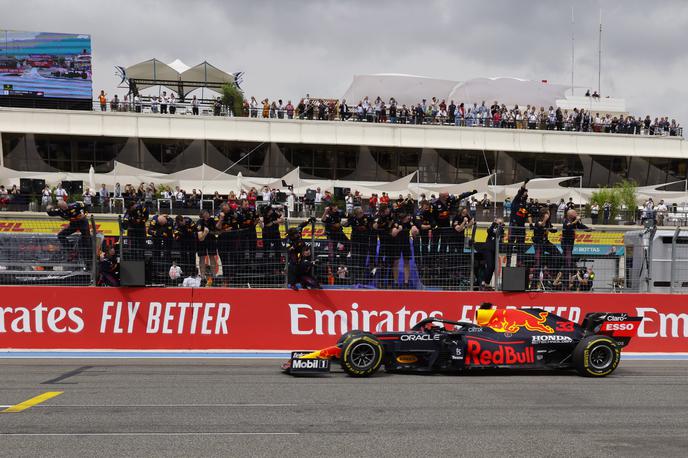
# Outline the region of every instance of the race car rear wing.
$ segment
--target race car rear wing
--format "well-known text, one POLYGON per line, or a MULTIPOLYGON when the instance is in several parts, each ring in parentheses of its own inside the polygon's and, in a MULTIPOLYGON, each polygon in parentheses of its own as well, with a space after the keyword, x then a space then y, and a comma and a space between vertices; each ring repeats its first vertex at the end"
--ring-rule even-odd
POLYGON ((587 313, 583 321, 582 327, 591 334, 606 335, 612 338, 622 346, 626 346, 632 337, 636 336, 639 327, 643 317, 630 316, 626 313, 611 313, 597 312, 595 313, 587 313))

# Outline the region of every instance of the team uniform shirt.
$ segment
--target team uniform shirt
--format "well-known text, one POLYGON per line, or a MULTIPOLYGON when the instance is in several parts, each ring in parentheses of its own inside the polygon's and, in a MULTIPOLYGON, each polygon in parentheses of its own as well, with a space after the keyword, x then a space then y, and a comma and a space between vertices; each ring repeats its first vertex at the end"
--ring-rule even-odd
POLYGON ((411 228, 414 226, 413 220, 409 219, 408 221, 404 221, 400 219, 396 219, 394 225, 400 230, 394 239, 401 244, 408 245, 409 241, 411 228))
MULTIPOLYGON (((472 219, 469 215, 463 215, 457 214, 452 219, 452 228, 459 226, 465 222, 466 225, 470 223, 472 219)), ((456 244, 463 245, 465 239, 466 233, 466 228, 462 229, 464 230, 458 231, 454 231, 454 235, 457 240, 456 244)))
POLYGON ((219 233, 229 233, 234 232, 239 230, 240 224, 239 225, 240 216, 237 212, 230 209, 230 211, 226 213, 221 217, 222 212, 218 212, 218 213, 214 218, 220 225, 219 233))
POLYGON ((215 247, 216 235, 216 230, 217 220, 211 216, 207 219, 200 218, 195 225, 197 234, 202 233, 206 227, 209 231, 204 240, 197 239, 197 249, 212 249, 215 247))
POLYGON ((562 229, 561 246, 573 246, 575 241, 575 233, 577 229, 587 230, 589 228, 579 221, 575 222, 567 220, 564 221, 562 229))
POLYGON ((543 224, 539 222, 534 225, 533 230, 533 236, 532 240, 534 244, 540 244, 544 243, 548 241, 548 232, 554 232, 552 224, 550 220, 543 224))
POLYGON ((370 235, 371 221, 369 217, 363 214, 361 217, 350 216, 348 219, 348 224, 351 228, 351 237, 353 240, 366 238, 370 235))
POLYGON ((175 224, 174 231, 174 239, 182 243, 191 243, 195 242, 196 238, 196 234, 197 230, 195 224, 191 218, 184 217, 183 224, 175 224))
POLYGON ((415 219, 415 223, 418 229, 422 232, 426 232, 430 230, 435 227, 435 223, 432 209, 424 210, 421 209, 418 213, 415 219), (423 226, 428 226, 430 227, 423 228, 423 226))
POLYGON ((149 218, 149 210, 144 205, 140 204, 135 204, 131 209, 127 211, 123 218, 126 223, 128 227, 145 227, 146 223, 149 218))
POLYGON ((322 223, 324 224, 326 232, 329 235, 335 234, 343 231, 341 224, 343 215, 341 211, 337 210, 338 211, 330 211, 327 215, 322 218, 322 223))
POLYGON ((174 226, 172 221, 170 217, 166 216, 167 221, 165 225, 160 224, 158 220, 160 215, 154 215, 150 221, 148 227, 148 235, 155 239, 159 239, 172 240, 174 237, 174 226))
POLYGON ((432 205, 433 218, 437 227, 445 228, 450 227, 451 223, 451 200, 444 202, 438 199, 432 205))
POLYGON ((265 216, 263 219, 263 238, 280 239, 280 232, 279 225, 277 222, 282 216, 282 214, 278 212, 273 210, 270 214, 265 216))
POLYGON ((85 218, 87 214, 85 205, 81 202, 76 202, 68 205, 67 209, 54 208, 54 209, 48 211, 48 215, 53 216, 58 216, 65 220, 72 222, 79 221, 85 218))
POLYGON ((251 208, 246 209, 241 209, 239 215, 238 220, 240 228, 242 232, 255 232, 256 224, 258 218, 255 209, 251 208))
POLYGON ((510 216, 510 224, 516 226, 523 227, 525 223, 530 215, 527 205, 524 198, 525 189, 521 188, 513 200, 511 209, 512 209, 510 216))
POLYGON ((497 238, 501 239, 503 234, 503 227, 499 224, 494 222, 487 228, 487 235, 485 245, 489 250, 494 250, 497 238))

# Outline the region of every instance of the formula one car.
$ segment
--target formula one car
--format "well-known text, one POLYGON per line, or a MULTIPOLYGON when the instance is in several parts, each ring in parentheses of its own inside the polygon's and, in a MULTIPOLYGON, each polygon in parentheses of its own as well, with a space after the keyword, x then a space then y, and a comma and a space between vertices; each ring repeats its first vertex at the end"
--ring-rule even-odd
POLYGON ((356 330, 343 334, 334 346, 312 352, 293 352, 290 360, 283 364, 282 369, 287 373, 295 375, 329 372, 331 360, 338 362, 346 373, 355 377, 370 377, 382 366, 389 372, 415 373, 458 372, 490 368, 569 370, 574 369, 582 376, 603 377, 612 373, 619 364, 621 350, 635 335, 642 318, 630 316, 624 313, 588 313, 581 325, 538 308, 522 309, 491 308, 491 304, 484 304, 476 313, 476 323, 453 321, 432 317, 420 321, 410 331, 373 333, 356 330))

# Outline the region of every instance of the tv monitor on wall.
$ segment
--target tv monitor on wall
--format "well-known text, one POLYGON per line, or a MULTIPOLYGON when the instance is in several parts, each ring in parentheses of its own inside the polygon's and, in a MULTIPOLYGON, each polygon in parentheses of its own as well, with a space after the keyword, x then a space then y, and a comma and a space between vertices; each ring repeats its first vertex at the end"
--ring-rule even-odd
POLYGON ((0 29, 0 94, 1 98, 56 100, 93 100, 92 87, 91 36, 84 34, 17 31, 0 29))

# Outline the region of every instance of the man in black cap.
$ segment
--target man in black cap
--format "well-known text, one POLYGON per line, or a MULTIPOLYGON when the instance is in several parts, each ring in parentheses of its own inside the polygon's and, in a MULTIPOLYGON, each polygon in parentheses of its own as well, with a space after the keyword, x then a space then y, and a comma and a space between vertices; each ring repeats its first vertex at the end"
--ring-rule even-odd
POLYGON ((142 203, 132 200, 122 220, 124 228, 127 230, 127 245, 128 249, 124 252, 129 256, 125 256, 126 259, 133 260, 143 260, 146 240, 146 225, 149 218, 149 210, 142 203))
POLYGON ((314 276, 313 267, 313 263, 311 260, 311 247, 302 238, 301 232, 306 225, 315 224, 315 217, 305 221, 298 226, 290 228, 287 232, 287 268, 288 284, 291 289, 298 290, 297 283, 306 289, 321 289, 320 284, 314 276))
POLYGON ((526 187, 529 180, 525 180, 523 184, 512 201, 509 229, 508 244, 507 250, 508 264, 511 264, 511 258, 512 254, 516 253, 516 266, 521 265, 523 255, 525 252, 525 236, 526 232, 525 227, 526 222, 532 223, 532 219, 528 207, 528 191, 526 187))

